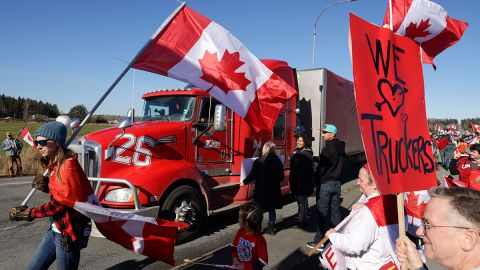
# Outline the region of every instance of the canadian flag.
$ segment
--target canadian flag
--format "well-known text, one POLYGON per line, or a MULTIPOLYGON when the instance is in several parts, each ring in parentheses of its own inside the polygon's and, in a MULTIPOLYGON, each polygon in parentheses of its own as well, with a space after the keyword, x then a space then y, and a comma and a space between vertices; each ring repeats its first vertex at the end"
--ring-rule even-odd
POLYGON ((436 133, 443 133, 444 131, 440 126, 439 124, 435 124, 435 129, 436 133))
POLYGON ((404 200, 406 216, 406 222, 407 230, 411 235, 416 235, 416 231, 421 225, 421 219, 424 213, 426 204, 430 199, 430 197, 427 190, 423 190, 419 191, 405 192, 404 195, 404 200))
POLYGON ((451 124, 450 127, 450 129, 457 130, 457 125, 455 124, 451 124))
POLYGON ((151 217, 145 217, 129 213, 122 213, 102 208, 85 174, 71 172, 83 172, 76 158, 66 160, 60 168, 60 174, 69 176, 60 183, 56 178, 56 168, 54 168, 49 180, 50 193, 56 201, 73 208, 94 221, 97 228, 106 238, 136 253, 141 254, 174 265, 173 253, 178 228, 186 228, 187 224, 179 222, 175 222, 151 217))
POLYGON ((446 176, 444 175, 443 177, 445 182, 445 186, 449 188, 458 186, 459 187, 467 187, 467 184, 464 182, 456 179, 450 176, 446 176))
MULTIPOLYGON (((433 64, 433 58, 444 50, 457 42, 462 36, 468 25, 467 23, 462 21, 451 18, 443 7, 435 3, 428 0, 392 0, 393 31, 400 35, 407 36, 421 44, 422 52, 422 62, 429 64, 433 64)), ((388 8, 384 19, 384 24, 390 24, 390 11, 388 8)))
POLYGON ((139 56, 133 65, 134 68, 156 73, 190 83, 206 91, 221 102, 244 118, 257 132, 261 130, 271 131, 283 104, 296 94, 296 90, 289 85, 265 66, 235 37, 221 26, 186 6, 184 6, 167 24, 159 33, 154 35, 150 44, 139 56))
POLYGON ((480 125, 478 124, 471 123, 472 127, 472 131, 475 132, 480 132, 480 125))
POLYGON ((27 127, 24 127, 20 133, 20 137, 32 147, 35 149, 36 147, 33 140, 31 135, 28 130, 27 127))

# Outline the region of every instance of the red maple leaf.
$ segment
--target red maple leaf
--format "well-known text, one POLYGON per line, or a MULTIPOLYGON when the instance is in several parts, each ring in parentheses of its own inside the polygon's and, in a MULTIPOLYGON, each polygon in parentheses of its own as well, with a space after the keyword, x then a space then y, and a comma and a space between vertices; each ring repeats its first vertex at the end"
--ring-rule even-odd
POLYGON ((415 195, 414 192, 410 192, 407 196, 407 203, 405 204, 406 212, 410 215, 419 218, 423 217, 423 212, 424 214, 426 204, 424 200, 419 204, 418 199, 419 201, 419 195, 415 195))
POLYGON ((414 39, 417 37, 425 37, 431 34, 431 32, 427 30, 430 26, 429 22, 430 18, 421 21, 417 28, 417 24, 413 22, 410 22, 410 23, 406 29, 406 33, 405 36, 412 38, 410 39, 414 39))
POLYGON ((203 75, 201 79, 211 83, 219 88, 227 94, 229 90, 241 90, 246 91, 246 87, 250 82, 245 76, 244 72, 238 73, 234 71, 245 63, 239 60, 240 55, 239 52, 230 53, 226 49, 220 61, 218 61, 217 53, 211 54, 206 50, 204 57, 199 60, 202 69, 203 75))

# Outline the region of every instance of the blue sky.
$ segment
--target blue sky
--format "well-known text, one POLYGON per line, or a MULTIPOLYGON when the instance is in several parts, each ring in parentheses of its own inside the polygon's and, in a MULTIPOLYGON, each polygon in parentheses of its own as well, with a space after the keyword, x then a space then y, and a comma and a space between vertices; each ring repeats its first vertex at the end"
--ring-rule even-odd
MULTIPOLYGON (((83 104, 90 110, 127 65, 117 59, 131 60, 156 29, 179 4, 176 0, 147 0, 143 1, 107 0, 64 1, 47 0, 43 1, 2 1, 0 9, 0 94, 16 97, 20 96, 58 104, 61 111, 66 113, 74 105, 83 104)), ((259 58, 280 59, 299 69, 312 68, 312 34, 314 20, 321 10, 334 1, 308 0, 246 0, 236 1, 214 0, 196 0, 187 2, 190 7, 220 24, 244 43, 249 50, 259 58)), ((480 78, 478 45, 480 0, 437 0, 447 11, 451 17, 467 21, 469 25, 462 39, 434 59, 438 68, 436 72, 428 65, 423 65, 426 93, 427 116, 439 118, 460 118, 480 117, 479 89, 475 82, 480 78)), ((321 16, 317 26, 316 67, 326 67, 345 78, 352 79, 352 68, 348 48, 348 11, 353 12, 372 23, 381 24, 387 6, 388 0, 360 0, 335 6, 321 16)), ((132 102, 133 71, 131 69, 96 112, 100 114, 125 114, 132 102)), ((133 103, 139 115, 143 103, 140 97, 143 93, 158 89, 182 87, 185 83, 142 71, 136 71, 133 103)))

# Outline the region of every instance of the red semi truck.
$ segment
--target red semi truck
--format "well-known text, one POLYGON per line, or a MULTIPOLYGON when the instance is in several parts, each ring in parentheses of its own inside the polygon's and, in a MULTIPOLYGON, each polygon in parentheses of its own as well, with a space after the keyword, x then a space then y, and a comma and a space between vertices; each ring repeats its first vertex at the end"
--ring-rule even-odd
POLYGON ((347 154, 361 154, 363 150, 357 118, 352 83, 325 69, 297 71, 284 62, 275 60, 263 60, 264 64, 299 91, 299 95, 284 105, 271 133, 258 134, 238 115, 202 90, 192 87, 183 89, 154 91, 144 94, 144 111, 139 121, 133 123, 133 116, 124 119, 119 126, 91 133, 76 141, 71 148, 80 154, 82 166, 87 173, 103 206, 123 211, 187 222, 191 225, 188 231, 178 233, 178 242, 187 241, 196 235, 209 216, 236 208, 252 199, 254 185, 239 186, 243 161, 253 157, 264 142, 272 140, 277 145, 277 153, 284 161, 286 179, 282 184, 282 194, 287 195, 289 191, 288 181, 289 155, 295 147, 294 128, 302 124, 315 139, 313 146, 314 154, 318 155, 321 149, 321 139, 318 130, 325 123, 335 123, 339 129, 338 137, 347 142, 347 154))

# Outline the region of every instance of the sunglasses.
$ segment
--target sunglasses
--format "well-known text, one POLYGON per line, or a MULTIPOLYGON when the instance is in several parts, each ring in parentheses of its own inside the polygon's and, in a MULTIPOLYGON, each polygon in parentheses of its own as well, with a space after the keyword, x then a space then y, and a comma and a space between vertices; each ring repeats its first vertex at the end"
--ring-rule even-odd
POLYGON ((35 140, 34 143, 36 147, 40 146, 43 147, 47 146, 49 140, 35 140))

